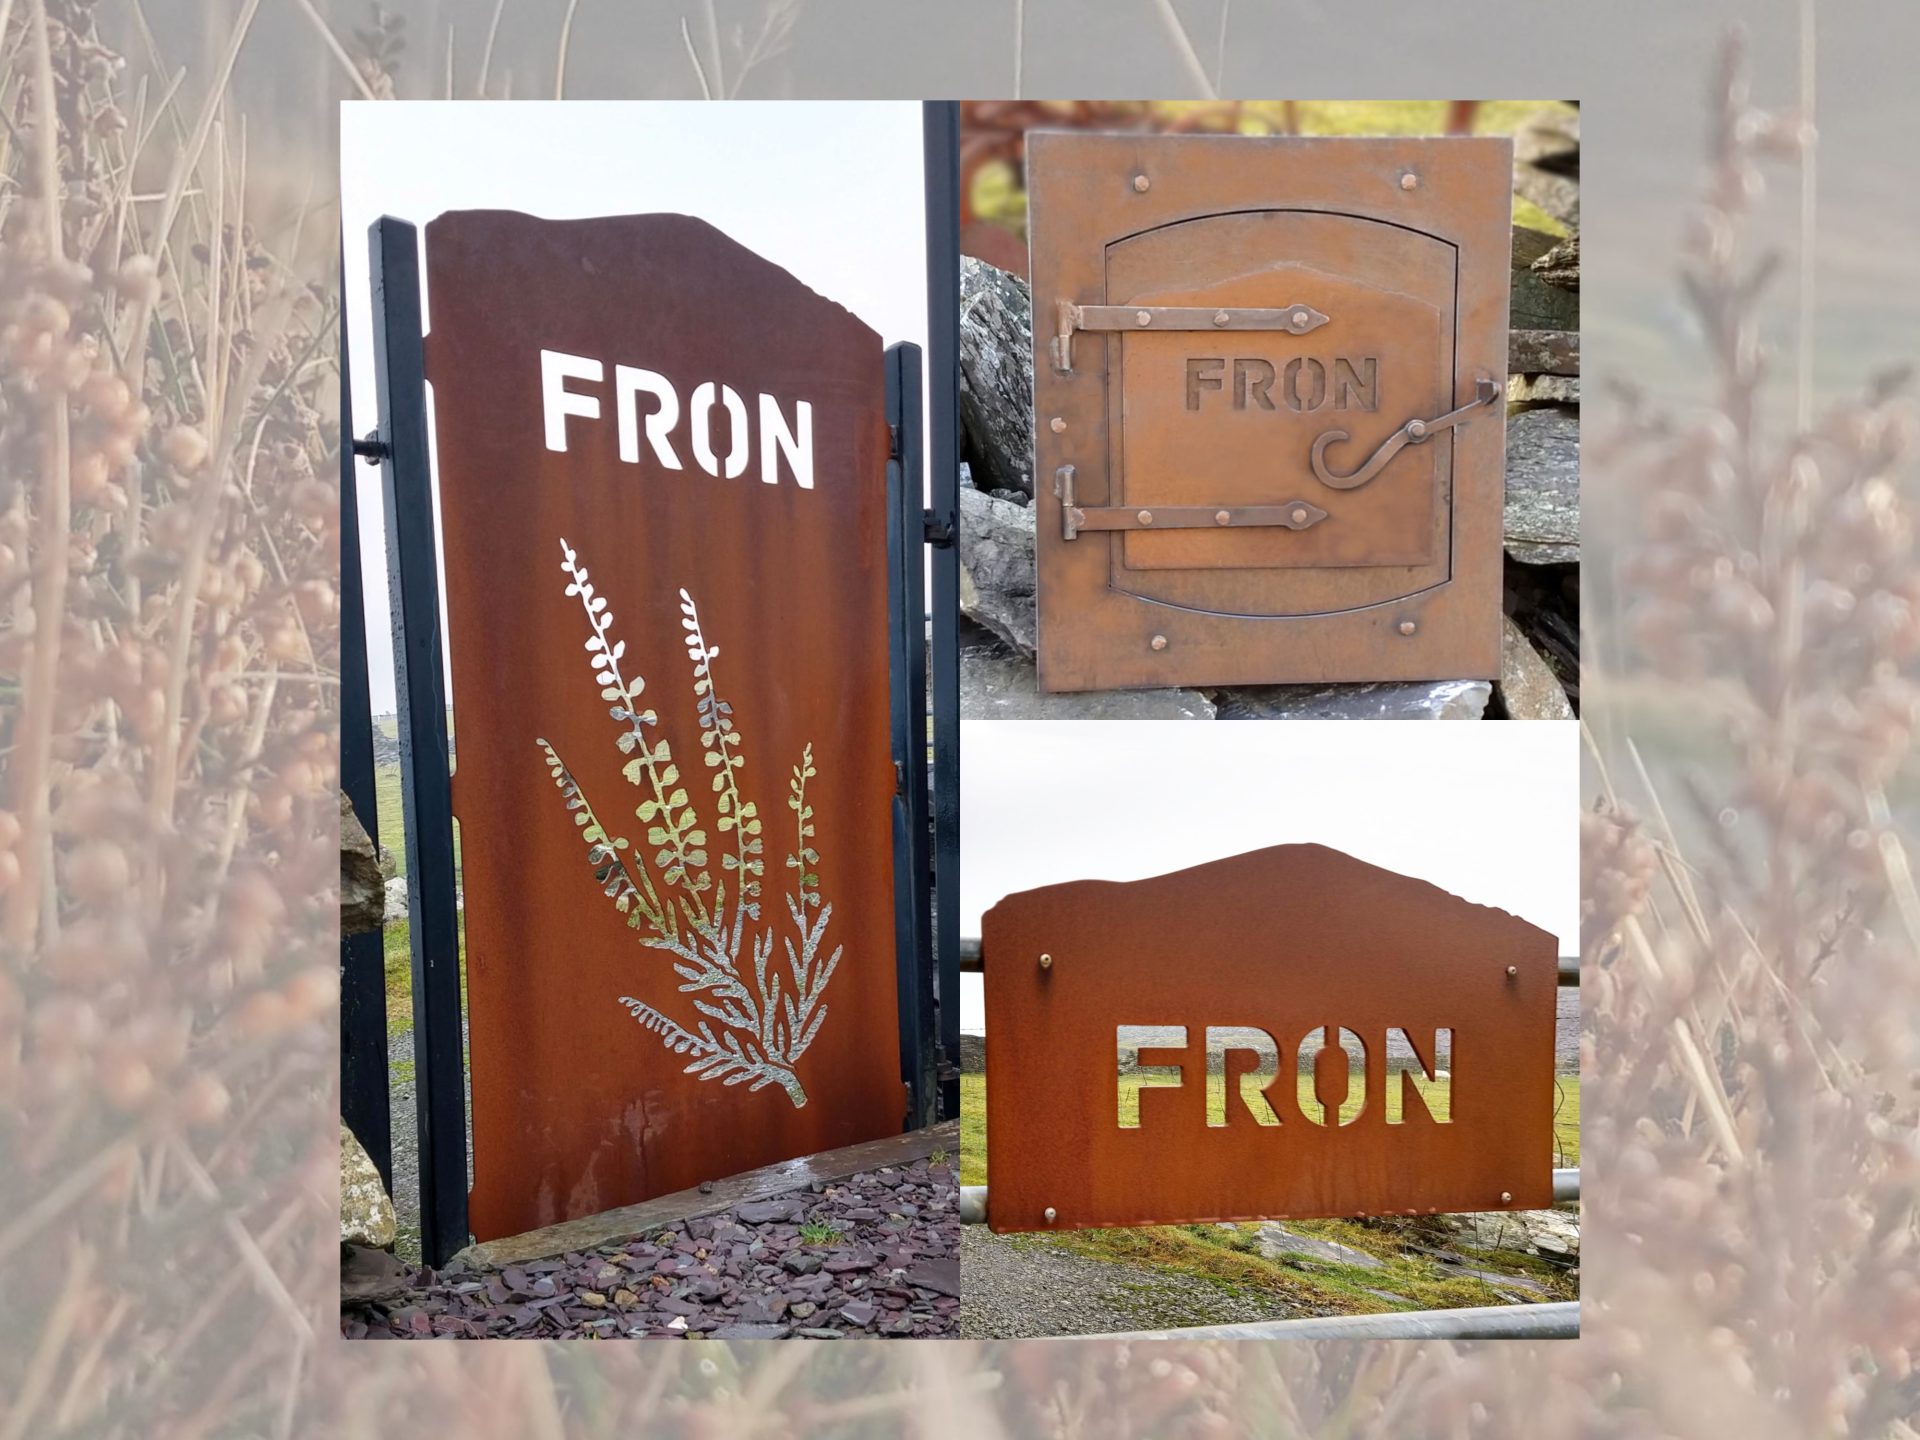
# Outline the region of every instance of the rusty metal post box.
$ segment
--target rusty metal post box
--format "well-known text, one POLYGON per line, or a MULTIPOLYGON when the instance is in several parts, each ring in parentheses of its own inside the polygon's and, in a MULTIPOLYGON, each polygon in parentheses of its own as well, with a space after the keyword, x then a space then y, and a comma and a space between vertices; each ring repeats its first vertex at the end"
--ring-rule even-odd
POLYGON ((1505 138, 1323 139, 1039 133, 1029 139, 1031 267, 1034 306, 1039 682, 1048 691, 1182 685, 1489 678, 1499 669, 1511 146, 1505 138))

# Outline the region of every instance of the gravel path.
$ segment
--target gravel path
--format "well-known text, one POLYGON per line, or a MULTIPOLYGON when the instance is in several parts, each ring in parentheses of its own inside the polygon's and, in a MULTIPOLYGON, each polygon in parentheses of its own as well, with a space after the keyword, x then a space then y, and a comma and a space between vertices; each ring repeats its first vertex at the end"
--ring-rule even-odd
POLYGON ((962 1297, 958 1332, 964 1338, 1018 1338, 1099 1334, 1120 1331, 1279 1319, 1321 1312, 1233 1292, 1198 1278, 1120 1262, 1089 1259, 1058 1250, 1043 1237, 995 1236, 984 1225, 968 1225, 961 1236, 962 1297))
MULTIPOLYGON (((394 1066, 414 1063, 413 1034, 410 1028, 390 1036, 388 1048, 392 1171, 391 1197, 395 1207, 398 1231, 394 1248, 397 1257, 410 1263, 418 1263, 421 1257, 420 1242, 419 1169, 415 1079, 398 1079, 394 1066)), ((469 1085, 467 1097, 467 1134, 472 1134, 471 1097, 469 1085)), ((468 1152, 468 1184, 471 1188, 473 1173, 472 1153, 468 1152)), ((466 1026, 463 1019, 463 1051, 465 1047, 466 1026)))

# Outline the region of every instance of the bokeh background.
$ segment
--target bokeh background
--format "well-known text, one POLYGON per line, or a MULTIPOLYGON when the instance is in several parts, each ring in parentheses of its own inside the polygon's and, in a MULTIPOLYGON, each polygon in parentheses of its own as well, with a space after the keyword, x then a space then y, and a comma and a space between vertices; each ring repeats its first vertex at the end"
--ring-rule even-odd
POLYGON ((1363 0, 1011 0, 960 6, 832 0, 571 0, 565 5, 458 0, 378 11, 321 0, 0 0, 0 724, 0 1436, 823 1435, 1910 1437, 1920 1400, 1920 1266, 1916 1262, 1920 899, 1912 881, 1911 679, 1920 626, 1912 556, 1909 367, 1920 344, 1920 188, 1911 183, 1920 11, 1903 0, 1627 0, 1577 7, 1480 0, 1435 7, 1363 0), (1615 577, 1613 604, 1586 616, 1584 1338, 1559 1344, 735 1346, 373 1346, 337 1340, 334 824, 336 102, 509 92, 518 98, 881 95, 1556 95, 1582 100, 1586 374, 1618 395, 1587 417, 1585 564, 1615 577))

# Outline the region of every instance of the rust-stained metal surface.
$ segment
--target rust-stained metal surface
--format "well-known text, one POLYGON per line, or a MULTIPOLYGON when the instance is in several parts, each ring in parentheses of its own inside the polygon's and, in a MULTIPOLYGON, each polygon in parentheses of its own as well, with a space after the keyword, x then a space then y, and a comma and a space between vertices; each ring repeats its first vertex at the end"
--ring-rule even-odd
POLYGON ((1055 485, 1038 499, 1039 678, 1042 689, 1488 677, 1498 673, 1508 292, 1511 144, 1502 138, 1323 139, 1035 133, 1028 140, 1031 264, 1036 315, 1035 356, 1036 473, 1055 485))
POLYGON ((1079 881, 1006 896, 982 920, 987 1029, 989 1222, 996 1232, 1271 1218, 1469 1212, 1550 1205, 1557 952, 1554 936, 1520 919, 1318 845, 1284 845, 1133 883, 1079 881), (1393 1073, 1385 1040, 1390 1026, 1410 1036, 1420 1074, 1393 1073), (1350 1092, 1351 1058, 1325 1041, 1345 1029, 1365 1047, 1364 1085, 1350 1092), (1303 1047, 1317 1052, 1305 1101, 1295 1071, 1303 1047), (1432 1054, 1442 1029, 1450 1033, 1443 1064, 1432 1054))
POLYGON ((509 212, 451 212, 426 227, 430 377, 437 439, 465 908, 473 1125, 472 1231, 482 1242, 898 1131, 906 1108, 898 1061, 891 849, 882 341, 860 320, 696 218, 663 214, 553 223, 509 212), (741 900, 742 863, 762 891, 741 900))

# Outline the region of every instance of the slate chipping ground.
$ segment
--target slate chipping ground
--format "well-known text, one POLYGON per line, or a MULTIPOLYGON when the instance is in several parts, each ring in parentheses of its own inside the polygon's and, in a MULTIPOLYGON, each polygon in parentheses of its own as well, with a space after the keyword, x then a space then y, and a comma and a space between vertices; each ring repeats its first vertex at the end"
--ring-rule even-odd
POLYGON ((664 1225, 632 1240, 491 1269, 471 1269, 457 1260, 441 1271, 409 1266, 410 1291, 342 1317, 347 1338, 590 1338, 707 1336, 724 1339, 887 1337, 941 1338, 957 1333, 960 1280, 956 1167, 950 1158, 933 1157, 769 1198, 744 1201, 724 1212, 664 1225))

